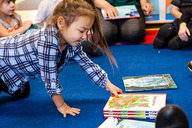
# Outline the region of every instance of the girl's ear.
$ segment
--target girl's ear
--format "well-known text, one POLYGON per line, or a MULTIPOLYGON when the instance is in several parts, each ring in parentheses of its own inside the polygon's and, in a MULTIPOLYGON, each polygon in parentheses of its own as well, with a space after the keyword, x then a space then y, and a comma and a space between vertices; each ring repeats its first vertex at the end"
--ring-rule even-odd
POLYGON ((60 16, 59 17, 57 20, 57 24, 58 28, 63 28, 65 25, 65 21, 64 17, 60 16))

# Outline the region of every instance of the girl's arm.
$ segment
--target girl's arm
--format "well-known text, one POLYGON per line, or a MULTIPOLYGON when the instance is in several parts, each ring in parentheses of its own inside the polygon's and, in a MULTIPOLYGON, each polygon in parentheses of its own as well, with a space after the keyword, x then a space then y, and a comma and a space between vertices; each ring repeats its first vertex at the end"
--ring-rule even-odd
POLYGON ((107 17, 107 16, 112 19, 113 19, 113 18, 118 16, 118 12, 115 7, 110 4, 110 3, 105 0, 94 0, 95 6, 97 7, 105 10, 105 17, 107 17))
POLYGON ((122 93, 122 90, 110 82, 108 79, 107 73, 102 69, 101 68, 100 66, 94 63, 88 58, 87 54, 82 51, 82 47, 81 49, 80 47, 81 51, 80 49, 79 51, 73 58, 80 66, 83 70, 90 78, 94 84, 99 85, 99 86, 104 88, 105 87, 107 91, 111 92, 111 94, 116 95, 114 96, 118 97, 118 93, 122 93))
POLYGON ((0 26, 0 37, 2 37, 15 36, 15 35, 24 33, 25 31, 31 27, 32 23, 32 21, 28 21, 30 20, 23 22, 21 27, 20 27, 17 29, 10 32, 6 29, 8 28, 5 28, 1 23, 0 26))
POLYGON ((107 91, 111 92, 111 94, 116 95, 114 96, 119 97, 118 94, 118 93, 122 93, 122 90, 116 86, 114 85, 108 80, 106 86, 105 87, 107 91))
POLYGON ((171 11, 171 15, 175 18, 180 19, 182 14, 179 10, 179 8, 177 6, 173 5, 171 11))
POLYGON ((53 95, 51 96, 56 106, 58 111, 62 114, 63 114, 63 117, 66 117, 67 114, 69 114, 73 116, 75 116, 75 115, 80 113, 80 109, 76 108, 73 108, 67 105, 64 101, 62 97, 62 95, 56 94, 58 95, 53 95))

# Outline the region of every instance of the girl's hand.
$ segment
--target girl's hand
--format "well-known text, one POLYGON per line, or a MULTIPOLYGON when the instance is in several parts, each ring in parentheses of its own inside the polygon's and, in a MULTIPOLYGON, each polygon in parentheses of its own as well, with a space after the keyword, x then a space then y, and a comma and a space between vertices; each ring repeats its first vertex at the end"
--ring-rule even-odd
POLYGON ((114 96, 119 97, 118 94, 118 93, 122 93, 122 90, 116 86, 114 85, 108 80, 106 86, 105 87, 107 91, 111 92, 111 94, 116 95, 114 96))
POLYGON ((32 24, 32 21, 28 20, 26 22, 25 20, 22 24, 22 28, 23 26, 26 30, 30 28, 32 24))
POLYGON ((104 8, 105 12, 105 17, 107 17, 111 19, 115 19, 113 18, 118 16, 118 12, 115 7, 109 4, 110 5, 106 6, 105 10, 104 8))
POLYGON ((80 113, 80 109, 76 108, 73 108, 69 106, 64 102, 65 103, 61 106, 57 107, 57 109, 62 115, 63 113, 63 117, 66 117, 67 114, 69 114, 73 116, 75 116, 75 115, 80 113))
POLYGON ((184 22, 180 24, 180 26, 178 34, 179 38, 183 41, 188 41, 189 39, 188 35, 189 36, 191 36, 189 29, 187 27, 186 22, 185 24, 184 22))

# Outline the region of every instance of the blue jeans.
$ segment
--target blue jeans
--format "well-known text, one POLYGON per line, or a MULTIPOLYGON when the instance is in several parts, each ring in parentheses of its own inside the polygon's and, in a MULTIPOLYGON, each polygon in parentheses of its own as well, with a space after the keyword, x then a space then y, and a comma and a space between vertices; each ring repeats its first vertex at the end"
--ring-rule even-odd
POLYGON ((100 20, 102 29, 105 37, 108 44, 111 44, 115 42, 120 39, 120 40, 124 40, 129 43, 138 43, 144 39, 146 34, 145 29, 145 17, 141 9, 138 9, 140 16, 139 18, 121 19, 117 20, 104 20, 104 19, 102 15, 101 10, 99 10, 100 16, 100 20))

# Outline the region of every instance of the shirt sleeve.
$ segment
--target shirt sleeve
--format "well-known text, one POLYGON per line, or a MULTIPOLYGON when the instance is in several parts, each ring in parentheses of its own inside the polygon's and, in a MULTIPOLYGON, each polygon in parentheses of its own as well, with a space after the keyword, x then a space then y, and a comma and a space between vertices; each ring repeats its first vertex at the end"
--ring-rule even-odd
POLYGON ((56 60, 59 53, 60 52, 58 47, 57 45, 52 43, 53 42, 57 41, 57 39, 53 37, 49 37, 43 36, 45 37, 41 37, 41 43, 38 43, 38 48, 39 64, 41 77, 44 83, 45 83, 45 87, 48 91, 46 92, 48 92, 50 96, 54 94, 61 94, 63 90, 59 80, 58 81, 58 76, 56 60))
POLYGON ((171 4, 176 5, 174 6, 180 7, 181 5, 181 0, 172 0, 171 4))
POLYGON ((181 20, 180 18, 180 23, 184 22, 187 23, 189 22, 192 17, 192 7, 190 8, 186 8, 182 13, 181 20))
POLYGON ((80 66, 85 73, 87 74, 94 84, 98 85, 99 86, 104 88, 106 86, 108 79, 107 73, 102 69, 101 68, 100 66, 94 63, 88 58, 87 54, 82 51, 82 47, 80 46, 79 45, 79 50, 75 55, 73 58, 80 66))

